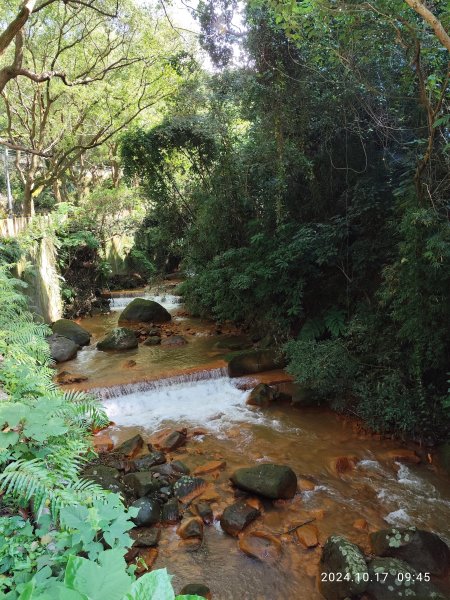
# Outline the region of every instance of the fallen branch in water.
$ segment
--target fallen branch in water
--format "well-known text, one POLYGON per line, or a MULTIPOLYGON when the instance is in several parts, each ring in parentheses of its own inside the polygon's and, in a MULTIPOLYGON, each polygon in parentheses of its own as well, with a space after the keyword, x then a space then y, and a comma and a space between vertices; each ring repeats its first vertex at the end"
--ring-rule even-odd
POLYGON ((298 529, 302 527, 315 521, 316 521, 316 518, 312 518, 308 520, 289 529, 285 531, 277 532, 273 533, 273 535, 282 535, 289 534, 294 532, 298 529))

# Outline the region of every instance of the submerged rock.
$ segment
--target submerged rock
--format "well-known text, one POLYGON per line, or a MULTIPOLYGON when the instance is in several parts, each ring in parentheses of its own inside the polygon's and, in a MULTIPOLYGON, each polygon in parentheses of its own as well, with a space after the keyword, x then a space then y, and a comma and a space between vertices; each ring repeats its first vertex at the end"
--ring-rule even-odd
POLYGON ((184 586, 180 591, 180 595, 193 596, 198 596, 207 600, 211 600, 212 598, 211 592, 209 588, 205 585, 200 583, 192 583, 184 586))
POLYGON ((204 523, 208 525, 212 523, 214 519, 213 512, 209 503, 204 501, 200 501, 197 503, 192 505, 191 510, 201 518, 204 523))
POLYGON ((161 341, 161 345, 164 346, 182 346, 187 344, 188 343, 186 339, 182 336, 180 335, 172 335, 172 336, 165 338, 164 337, 161 341))
POLYGON ((175 460, 170 463, 173 470, 177 472, 177 473, 189 475, 190 474, 190 470, 188 466, 183 462, 179 460, 175 460))
POLYGON ((97 348, 102 351, 107 350, 123 350, 134 349, 139 345, 134 331, 126 328, 119 327, 114 329, 105 336, 102 340, 97 343, 97 348))
POLYGON ((278 393, 275 389, 268 385, 263 383, 260 383, 251 391, 247 399, 246 404, 252 406, 263 407, 265 408, 269 406, 275 401, 277 400, 278 393))
POLYGON ((144 341, 144 345, 147 346, 152 346, 159 345, 161 342, 161 338, 157 336, 150 336, 144 341))
POLYGON ((318 530, 316 526, 312 524, 308 524, 301 527, 297 528, 295 533, 298 540, 300 544, 306 548, 312 548, 316 547, 319 543, 319 534, 318 530))
POLYGON ((250 523, 260 516, 260 510, 248 505, 243 501, 239 501, 225 508, 220 519, 220 524, 223 530, 230 535, 237 537, 240 532, 250 523))
POLYGON ((59 319, 53 323, 52 328, 53 333, 60 335, 67 338, 71 340, 79 346, 84 346, 90 343, 91 334, 85 329, 76 323, 68 319, 59 319))
POLYGON ((323 596, 328 600, 341 600, 354 597, 364 593, 368 585, 368 570, 364 556, 359 547, 340 536, 334 535, 328 538, 323 548, 322 554, 319 567, 319 589, 323 596), (344 579, 345 575, 349 578, 344 579), (341 574, 340 578, 337 574, 341 574))
POLYGON ((50 349, 51 358, 58 363, 68 361, 75 357, 79 349, 79 345, 74 342, 70 339, 55 333, 50 336, 46 338, 49 345, 50 349))
POLYGON ((282 545, 279 539, 267 532, 263 531, 251 531, 240 536, 238 543, 240 550, 249 556, 263 562, 274 563, 281 557, 282 551, 282 545))
POLYGON ((88 380, 88 376, 80 373, 72 373, 68 371, 62 371, 56 376, 56 381, 61 385, 65 385, 82 382, 88 380))
POLYGON ((297 478, 293 470, 287 466, 269 463, 247 468, 241 468, 234 472, 230 479, 234 485, 240 489, 263 496, 270 499, 288 499, 293 498, 297 490, 297 478))
POLYGON ((399 600, 399 598, 409 598, 412 600, 446 600, 445 596, 440 593, 434 585, 429 582, 424 581, 423 575, 416 571, 407 563, 395 558, 378 558, 378 557, 368 562, 369 576, 369 582, 366 592, 372 600, 399 600))
POLYGON ((135 298, 122 312, 119 317, 119 321, 142 322, 147 322, 158 323, 170 321, 171 317, 170 313, 160 304, 154 301, 142 298, 135 298))
POLYGON ((369 535, 372 550, 375 555, 383 557, 394 557, 406 562, 420 572, 426 572, 440 576, 445 575, 450 567, 450 550, 446 543, 434 533, 410 527, 411 528, 392 528, 375 532, 369 535))
POLYGON ((183 521, 180 525, 177 530, 178 535, 183 539, 194 538, 203 538, 203 521, 198 517, 192 517, 183 521))
POLYGON ((174 524, 178 522, 180 518, 179 503, 177 498, 171 498, 163 505, 161 519, 164 524, 174 524))
POLYGON ((242 352, 232 357, 228 364, 228 373, 230 377, 236 377, 244 375, 266 371, 283 368, 286 364, 285 358, 280 353, 277 349, 265 349, 263 350, 251 350, 242 352))
POLYGON ((153 525, 160 521, 161 515, 161 509, 159 504, 156 500, 148 498, 140 498, 131 504, 131 507, 138 509, 138 514, 132 520, 137 527, 148 525, 153 525))

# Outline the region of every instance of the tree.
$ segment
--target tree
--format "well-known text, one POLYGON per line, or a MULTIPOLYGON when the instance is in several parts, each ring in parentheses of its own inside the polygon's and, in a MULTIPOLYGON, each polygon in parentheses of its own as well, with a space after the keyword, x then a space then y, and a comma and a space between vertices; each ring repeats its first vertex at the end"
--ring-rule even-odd
POLYGON ((120 15, 114 20, 95 11, 75 11, 69 6, 53 3, 28 20, 22 49, 24 61, 45 76, 16 78, 10 80, 2 95, 6 110, 5 127, 9 141, 18 148, 30 148, 33 152, 22 155, 19 151, 16 163, 24 185, 24 213, 33 213, 33 197, 46 187, 54 186, 59 199, 58 189, 66 174, 76 166, 88 150, 98 147, 110 140, 139 115, 147 114, 173 90, 179 77, 172 66, 179 48, 179 38, 167 27, 161 26, 152 34, 148 25, 154 16, 148 11, 136 8, 130 3, 123 3, 120 15))

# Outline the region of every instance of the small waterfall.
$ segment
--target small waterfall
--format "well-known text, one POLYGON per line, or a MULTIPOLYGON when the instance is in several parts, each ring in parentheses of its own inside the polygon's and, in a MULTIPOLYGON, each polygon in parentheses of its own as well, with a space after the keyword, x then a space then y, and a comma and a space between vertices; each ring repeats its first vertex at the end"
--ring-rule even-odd
POLYGON ((224 367, 213 369, 196 371, 175 376, 151 380, 143 380, 143 381, 117 385, 103 388, 94 388, 88 391, 94 394, 103 400, 144 392, 151 390, 157 390, 171 386, 180 384, 184 384, 207 380, 217 379, 227 377, 227 369, 224 367))
POLYGON ((122 310, 137 297, 148 299, 157 302, 170 311, 180 306, 181 301, 180 297, 169 294, 161 295, 152 295, 141 291, 135 293, 131 292, 127 292, 123 294, 113 294, 110 307, 112 311, 117 311, 122 310))

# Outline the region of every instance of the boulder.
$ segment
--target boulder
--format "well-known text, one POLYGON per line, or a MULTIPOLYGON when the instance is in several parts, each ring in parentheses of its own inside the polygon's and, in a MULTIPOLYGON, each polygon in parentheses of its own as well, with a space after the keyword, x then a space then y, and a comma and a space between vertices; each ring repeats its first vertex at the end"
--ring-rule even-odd
POLYGON ((135 473, 130 473, 124 476, 123 479, 124 484, 131 490, 136 497, 141 498, 151 493, 159 491, 167 482, 161 477, 155 478, 153 473, 147 472, 137 472, 135 473))
POLYGON ((133 463, 136 470, 140 471, 144 471, 149 469, 155 466, 160 465, 166 463, 166 457, 164 453, 160 451, 154 451, 144 456, 136 459, 135 459, 133 463))
POLYGON ((68 319, 59 319, 53 323, 52 328, 53 333, 60 335, 67 338, 71 340, 79 346, 89 345, 90 341, 91 335, 88 331, 76 323, 68 319))
POLYGON ((234 472, 230 479, 235 486, 240 489, 252 493, 257 494, 270 499, 288 499, 293 498, 297 490, 297 478, 293 470, 287 466, 268 463, 259 465, 252 467, 239 469, 234 472))
POLYGON ((47 338, 47 342, 50 348, 51 358, 58 363, 65 362, 75 357, 79 349, 79 345, 67 338, 58 334, 53 334, 47 338))
POLYGON ((193 499, 202 494, 206 486, 206 483, 204 479, 197 477, 192 477, 188 475, 184 475, 173 485, 174 495, 183 502, 187 502, 193 499))
POLYGON ((249 374, 283 368, 286 364, 285 358, 280 353, 277 349, 266 349, 262 350, 252 350, 240 352, 231 358, 228 364, 228 373, 230 377, 237 377, 249 374))
POLYGON ((177 498, 171 498, 163 505, 161 519, 164 524, 174 524, 178 522, 180 518, 179 503, 177 498))
POLYGON ((364 556, 359 547, 340 536, 334 535, 328 538, 323 548, 319 568, 319 590, 324 597, 328 600, 343 600, 347 598, 352 598, 364 593, 369 583, 363 579, 368 579, 368 570, 364 556))
POLYGON ((97 349, 102 351, 109 350, 125 350, 137 348, 138 342, 134 331, 126 328, 118 327, 109 332, 102 340, 97 343, 97 349))
POLYGON ((268 532, 255 530, 244 534, 239 537, 238 546, 245 554, 260 561, 270 563, 274 563, 281 557, 282 551, 282 545, 280 540, 276 537, 268 532))
POLYGON ((392 528, 375 532, 370 535, 370 542, 373 553, 378 556, 397 558, 406 562, 418 571, 440 576, 445 575, 450 567, 450 550, 446 543, 438 536, 431 532, 410 527, 408 528, 392 528))
POLYGON ((144 341, 144 345, 147 346, 152 346, 159 345, 161 342, 161 338, 157 336, 150 336, 144 341))
POLYGON ((138 434, 130 438, 115 448, 114 453, 127 458, 131 458, 137 454, 142 448, 144 444, 144 440, 140 434, 138 434))
POLYGON ((212 600, 212 595, 210 589, 206 585, 199 583, 192 583, 184 586, 180 591, 180 595, 185 596, 183 595, 190 596, 198 596, 207 600, 212 600))
POLYGON ((203 538, 203 527, 204 527, 202 519, 198 517, 190 517, 192 518, 185 519, 180 525, 177 530, 178 535, 183 539, 194 538, 203 538))
POLYGON ((446 600, 445 596, 440 593, 430 582, 424 581, 424 576, 415 571, 408 563, 395 558, 382 558, 376 557, 368 563, 369 575, 369 583, 365 593, 373 600, 399 600, 399 598, 411 598, 411 600, 446 600))
POLYGON ((119 321, 140 322, 147 322, 158 323, 170 321, 171 317, 170 313, 160 304, 154 301, 142 298, 136 298, 130 302, 119 316, 119 321))
POLYGON ((187 438, 187 430, 183 429, 178 431, 173 431, 164 439, 160 445, 161 449, 168 451, 172 451, 186 444, 187 438))
POLYGON ((270 386, 264 383, 260 383, 251 391, 247 399, 246 404, 251 406, 262 407, 266 408, 266 407, 270 406, 273 402, 277 400, 278 394, 276 390, 270 386))
POLYGON ((131 507, 138 509, 138 514, 132 520, 137 527, 153 525, 160 521, 161 515, 161 509, 159 503, 155 500, 148 498, 141 498, 131 504, 131 507))
POLYGON ((153 547, 157 546, 160 539, 161 534, 161 530, 155 527, 142 527, 140 528, 133 529, 130 531, 130 535, 134 541, 133 543, 133 547, 153 547))
POLYGON ((220 519, 220 524, 223 530, 230 535, 237 537, 240 532, 250 523, 260 516, 260 510, 248 505, 243 501, 239 501, 225 508, 220 519))
POLYGON ((84 478, 89 480, 97 484, 104 489, 117 493, 122 493, 123 488, 119 480, 120 472, 115 468, 103 465, 93 465, 84 470, 83 474, 84 478))
POLYGON ((182 336, 180 335, 174 335, 169 337, 161 339, 161 345, 164 346, 182 346, 187 344, 188 343, 186 339, 182 336))

